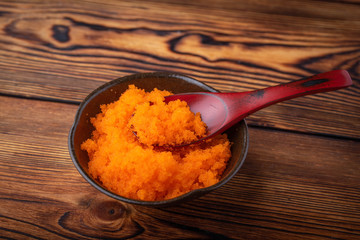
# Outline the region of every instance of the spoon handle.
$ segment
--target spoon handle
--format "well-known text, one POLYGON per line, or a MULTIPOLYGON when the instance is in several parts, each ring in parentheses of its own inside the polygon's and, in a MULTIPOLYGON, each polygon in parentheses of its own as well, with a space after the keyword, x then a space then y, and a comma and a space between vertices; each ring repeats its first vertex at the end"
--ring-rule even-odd
POLYGON ((230 95, 225 97, 224 101, 229 105, 229 111, 232 116, 228 116, 234 120, 230 122, 238 121, 252 113, 271 105, 280 102, 290 99, 307 95, 323 92, 331 91, 350 86, 353 83, 347 71, 343 70, 335 70, 328 72, 322 73, 303 79, 267 88, 249 92, 237 93, 229 93, 230 95))

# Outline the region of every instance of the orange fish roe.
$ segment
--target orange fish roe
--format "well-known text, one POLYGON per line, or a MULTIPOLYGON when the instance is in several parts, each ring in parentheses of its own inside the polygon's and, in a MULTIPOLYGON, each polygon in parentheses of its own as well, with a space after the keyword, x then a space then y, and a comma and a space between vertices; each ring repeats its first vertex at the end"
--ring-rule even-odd
POLYGON ((167 134, 165 130, 176 133, 184 132, 184 126, 190 127, 190 131, 197 137, 205 133, 203 123, 198 122, 200 116, 192 114, 192 118, 187 112, 187 105, 179 101, 174 103, 163 104, 164 97, 172 93, 155 89, 149 93, 132 85, 122 94, 118 101, 105 105, 101 105, 101 113, 90 119, 95 128, 91 139, 86 140, 82 145, 82 149, 87 151, 90 159, 88 166, 90 175, 101 182, 109 190, 124 197, 140 200, 155 201, 170 199, 196 189, 210 186, 218 182, 231 155, 230 148, 230 143, 225 134, 216 136, 201 143, 178 148, 172 150, 155 147, 152 144, 166 145, 168 141, 180 142, 179 138, 188 141, 188 136, 178 135, 174 137, 167 134), (146 132, 149 127, 149 117, 161 117, 165 109, 170 109, 169 114, 165 114, 164 125, 167 129, 162 129, 159 125, 146 132), (138 133, 144 130, 144 144, 140 142, 129 126, 137 127, 138 133), (184 122, 178 119, 187 119, 193 123, 184 122), (162 133, 166 135, 165 139, 159 137, 162 133), (155 112, 148 114, 147 110, 155 112), (177 107, 181 109, 178 113, 177 107))
POLYGON ((201 120, 200 113, 195 114, 191 112, 189 107, 185 101, 175 100, 177 101, 172 101, 166 104, 162 97, 156 99, 156 102, 146 102, 137 106, 135 112, 129 122, 129 126, 136 134, 140 142, 146 145, 167 146, 181 145, 182 144, 190 143, 206 135, 206 124, 201 120))

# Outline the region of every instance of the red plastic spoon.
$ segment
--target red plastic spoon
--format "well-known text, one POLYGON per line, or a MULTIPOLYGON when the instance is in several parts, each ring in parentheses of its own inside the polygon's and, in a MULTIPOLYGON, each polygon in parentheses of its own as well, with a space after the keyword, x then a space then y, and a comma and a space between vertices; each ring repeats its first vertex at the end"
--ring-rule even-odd
POLYGON ((294 98, 317 93, 331 91, 347 87, 352 85, 352 80, 347 71, 343 70, 335 70, 329 72, 318 74, 304 79, 259 90, 244 92, 222 93, 216 93, 202 92, 178 94, 172 95, 165 98, 165 102, 167 102, 179 99, 187 102, 190 107, 191 111, 195 113, 200 112, 203 121, 207 124, 208 130, 208 135, 196 141, 198 142, 223 132, 252 113, 271 105, 279 102, 294 98))

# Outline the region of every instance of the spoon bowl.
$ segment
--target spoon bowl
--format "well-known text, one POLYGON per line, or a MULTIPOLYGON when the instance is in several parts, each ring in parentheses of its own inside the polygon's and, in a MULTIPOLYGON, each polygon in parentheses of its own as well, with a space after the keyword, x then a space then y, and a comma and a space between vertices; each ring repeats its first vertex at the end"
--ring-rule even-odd
POLYGON ((347 87, 352 85, 352 80, 347 71, 343 70, 336 70, 319 74, 306 78, 280 85, 258 90, 246 92, 216 93, 203 92, 179 94, 169 96, 165 98, 165 102, 173 101, 178 99, 187 102, 192 112, 201 114, 202 120, 206 123, 208 132, 206 137, 197 140, 191 143, 186 143, 181 146, 190 144, 201 141, 223 132, 235 124, 249 115, 261 109, 279 102, 294 98, 317 93, 331 91, 347 87))

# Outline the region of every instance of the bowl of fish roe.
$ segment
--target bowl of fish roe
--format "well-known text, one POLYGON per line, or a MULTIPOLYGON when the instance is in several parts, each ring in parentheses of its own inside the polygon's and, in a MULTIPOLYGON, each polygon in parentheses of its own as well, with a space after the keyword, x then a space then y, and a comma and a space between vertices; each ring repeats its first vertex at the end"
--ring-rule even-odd
POLYGON ((213 88, 192 78, 178 73, 161 72, 135 74, 116 79, 101 86, 89 94, 80 105, 76 114, 74 123, 70 130, 68 142, 70 155, 75 166, 84 179, 101 192, 113 198, 129 203, 150 206, 164 206, 173 205, 197 198, 222 186, 230 180, 240 169, 246 157, 249 142, 247 125, 244 119, 223 133, 209 139, 192 144, 181 144, 199 139, 206 135, 206 124, 202 122, 200 113, 192 113, 186 102, 178 100, 164 103, 165 97, 173 94, 191 92, 218 92, 213 88))

